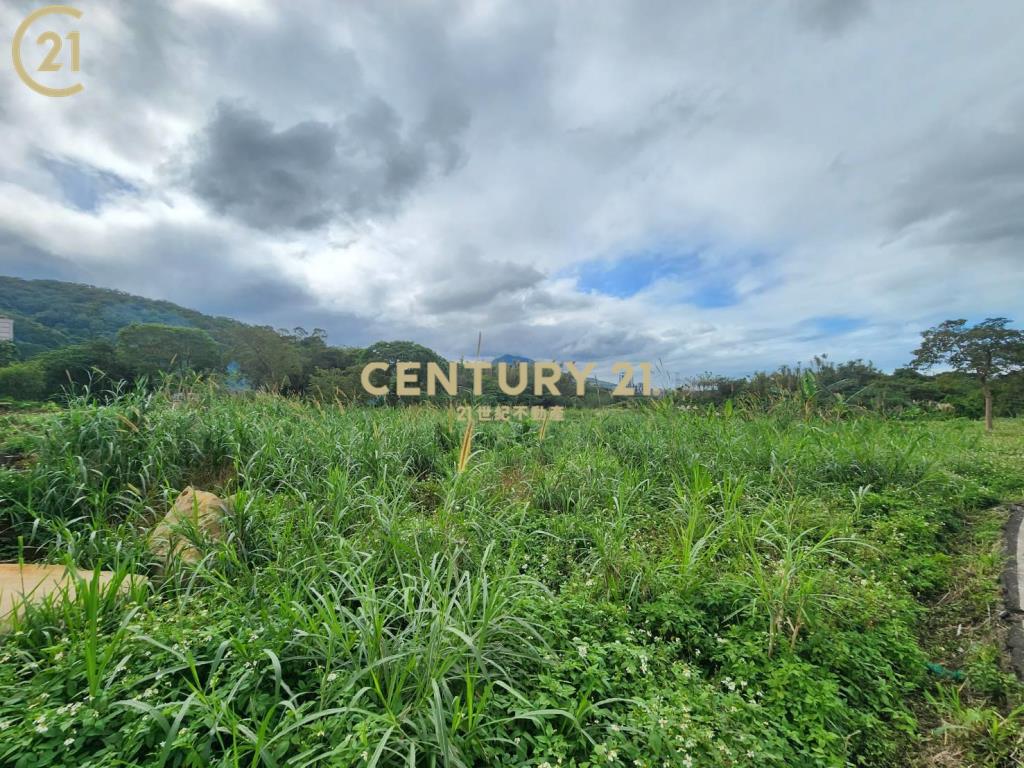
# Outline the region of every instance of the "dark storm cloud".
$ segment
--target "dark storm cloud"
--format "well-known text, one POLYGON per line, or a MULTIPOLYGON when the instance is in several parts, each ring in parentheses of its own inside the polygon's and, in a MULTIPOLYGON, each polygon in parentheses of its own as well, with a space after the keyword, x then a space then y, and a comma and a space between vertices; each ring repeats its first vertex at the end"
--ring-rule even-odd
POLYGON ((602 360, 619 358, 626 359, 637 359, 637 355, 649 355, 652 351, 662 349, 662 342, 651 334, 638 330, 626 328, 605 327, 596 329, 579 328, 580 334, 577 338, 568 339, 559 344, 556 353, 561 359, 572 360, 602 360))
POLYGON ((938 242, 960 245, 974 245, 1024 239, 1024 144, 1021 140, 1022 128, 979 135, 955 143, 944 156, 904 185, 892 222, 899 233, 917 225, 935 225, 928 238, 938 242))
POLYGON ((429 293, 420 301, 423 308, 432 313, 443 314, 463 311, 488 304, 498 297, 533 287, 544 279, 544 274, 534 267, 507 262, 482 259, 473 249, 467 249, 456 262, 442 272, 439 280, 429 283, 429 293))
POLYGON ((355 219, 395 212, 403 201, 433 171, 450 172, 463 155, 457 139, 469 121, 468 112, 456 100, 436 101, 419 127, 405 134, 402 119, 387 102, 374 97, 339 123, 304 121, 280 131, 254 110, 223 102, 195 141, 195 155, 188 173, 192 189, 218 212, 232 216, 254 227, 267 230, 313 230, 336 218, 355 219))
POLYGON ((70 259, 60 257, 8 233, 0 232, 0 274, 20 277, 24 279, 45 279, 69 281, 81 281, 82 275, 81 269, 70 259))

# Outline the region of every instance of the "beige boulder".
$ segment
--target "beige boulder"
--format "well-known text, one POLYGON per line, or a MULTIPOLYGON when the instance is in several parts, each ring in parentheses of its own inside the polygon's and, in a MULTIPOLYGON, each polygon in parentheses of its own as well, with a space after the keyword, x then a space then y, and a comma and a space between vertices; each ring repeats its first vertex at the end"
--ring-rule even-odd
POLYGON ((179 496, 164 518, 155 526, 148 539, 149 551, 166 562, 177 556, 185 562, 196 563, 203 557, 193 542, 199 539, 224 540, 223 518, 231 512, 233 498, 222 499, 214 494, 187 487, 179 496))
MULTIPOLYGON (((25 604, 38 605, 49 599, 58 600, 74 600, 80 580, 91 583, 96 573, 90 570, 70 569, 63 565, 0 563, 0 632, 8 631, 17 617, 23 615, 25 604)), ((133 585, 147 582, 144 577, 131 574, 119 582, 118 591, 124 593, 133 585)), ((101 593, 106 592, 116 574, 109 571, 99 571, 98 580, 101 593)))

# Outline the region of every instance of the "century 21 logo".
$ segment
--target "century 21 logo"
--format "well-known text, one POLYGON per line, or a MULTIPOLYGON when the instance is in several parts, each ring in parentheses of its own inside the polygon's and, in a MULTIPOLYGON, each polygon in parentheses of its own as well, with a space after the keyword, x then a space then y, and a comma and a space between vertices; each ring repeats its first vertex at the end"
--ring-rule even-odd
MULTIPOLYGON (((22 60, 24 39, 32 25, 41 18, 52 15, 67 15, 79 20, 83 12, 70 6, 53 5, 38 9, 25 18, 17 29, 13 39, 12 52, 14 67, 22 81, 35 91, 45 96, 56 97, 70 96, 79 93, 84 87, 80 82, 66 87, 52 87, 42 84, 29 73, 22 60)), ((49 45, 49 50, 35 71, 44 73, 61 72, 65 67, 72 72, 80 72, 80 41, 79 32, 73 31, 66 34, 63 38, 55 31, 47 30, 38 35, 35 41, 38 46, 49 45), (62 59, 61 54, 66 40, 70 53, 62 59)))

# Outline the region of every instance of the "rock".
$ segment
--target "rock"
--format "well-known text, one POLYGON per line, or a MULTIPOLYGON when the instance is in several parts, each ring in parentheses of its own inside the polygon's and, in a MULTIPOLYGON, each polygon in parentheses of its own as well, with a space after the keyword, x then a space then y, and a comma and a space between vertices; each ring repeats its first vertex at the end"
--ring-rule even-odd
POLYGON ((214 494, 187 487, 179 496, 167 514, 155 527, 149 537, 149 548, 152 553, 166 562, 175 557, 190 563, 197 563, 202 557, 194 542, 198 539, 224 540, 223 518, 232 510, 232 499, 222 499, 214 494))
MULTIPOLYGON (((52 596, 54 600, 74 600, 79 580, 92 581, 95 571, 69 568, 63 565, 0 563, 0 632, 8 632, 16 617, 23 614, 25 604, 39 605, 52 596)), ((132 574, 120 581, 117 591, 125 592, 134 584, 146 583, 145 577, 132 574)), ((106 591, 116 574, 110 571, 100 571, 98 577, 101 590, 106 591)))
POLYGON ((25 461, 26 457, 22 454, 18 453, 8 454, 0 453, 0 467, 7 467, 16 468, 25 461))

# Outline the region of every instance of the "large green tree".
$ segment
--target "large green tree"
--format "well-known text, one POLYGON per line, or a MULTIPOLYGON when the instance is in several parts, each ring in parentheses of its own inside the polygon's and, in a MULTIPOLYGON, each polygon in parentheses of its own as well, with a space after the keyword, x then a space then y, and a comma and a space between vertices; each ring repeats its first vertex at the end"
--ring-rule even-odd
POLYGON ((425 392, 427 384, 426 373, 426 364, 434 362, 447 371, 447 361, 433 350, 410 341, 397 340, 393 341, 378 341, 364 350, 359 367, 371 362, 382 362, 388 365, 388 370, 375 373, 371 378, 375 385, 388 387, 390 391, 388 398, 391 402, 398 399, 395 393, 396 381, 396 364, 400 362, 407 363, 419 363, 420 367, 415 376, 415 385, 425 392))
POLYGON ((237 362, 246 379, 254 386, 280 392, 290 387, 301 377, 303 368, 302 361, 298 348, 293 341, 270 327, 241 326, 232 332, 228 357, 232 361, 237 362))
POLYGON ((199 329, 158 324, 131 324, 118 331, 115 349, 119 364, 136 376, 156 377, 160 372, 179 373, 190 371, 209 371, 220 367, 221 353, 219 346, 209 334, 199 329))
POLYGON ((317 371, 328 371, 332 369, 346 369, 356 364, 361 358, 363 350, 353 348, 333 347, 326 344, 327 332, 317 327, 310 333, 300 326, 290 330, 278 329, 277 333, 292 345, 298 354, 301 365, 301 372, 289 377, 288 391, 294 393, 309 392, 312 386, 312 380, 317 371))
POLYGON ((972 375, 980 384, 985 404, 985 426, 990 432, 993 428, 993 383, 997 378, 1021 369, 1024 365, 1024 331, 1008 328, 1011 321, 1006 318, 989 318, 973 326, 968 326, 965 319, 948 320, 922 333, 922 341, 911 364, 916 370, 944 364, 958 371, 972 375))
POLYGON ((18 400, 41 400, 60 397, 64 391, 73 391, 84 386, 90 386, 96 391, 128 377, 128 372, 122 369, 116 359, 114 347, 105 341, 94 341, 45 352, 29 361, 15 363, 0 369, 0 397, 11 397, 18 400))
POLYGON ((18 360, 18 352, 17 348, 13 342, 5 340, 6 341, 0 341, 0 367, 4 367, 10 365, 18 360))
POLYGON ((339 368, 316 368, 311 376, 307 391, 310 395, 318 400, 328 402, 340 401, 345 402, 357 400, 366 397, 361 385, 361 366, 351 366, 345 369, 339 368))

